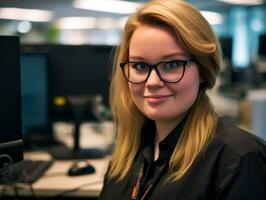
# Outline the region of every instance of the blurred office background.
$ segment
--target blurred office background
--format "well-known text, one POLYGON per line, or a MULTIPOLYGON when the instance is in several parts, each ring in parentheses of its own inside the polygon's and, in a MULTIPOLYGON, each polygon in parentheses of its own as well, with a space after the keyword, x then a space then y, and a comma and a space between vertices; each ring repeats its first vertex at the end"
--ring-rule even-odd
MULTIPOLYGON (((266 126, 264 122, 266 117, 266 14, 266 0, 187 0, 199 9, 210 23, 221 41, 224 57, 224 65, 216 86, 210 93, 211 98, 218 111, 231 118, 244 128, 252 131, 260 135, 266 139, 266 126)), ((0 35, 19 35, 24 52, 27 53, 27 48, 31 47, 30 53, 46 48, 53 48, 52 52, 57 52, 56 47, 61 46, 74 47, 81 46, 92 47, 99 46, 110 54, 110 48, 116 46, 119 42, 121 31, 127 18, 144 0, 127 1, 103 0, 61 0, 57 1, 51 0, 0 0, 0 35)), ((57 98, 56 92, 52 91, 54 98, 52 104, 59 105, 64 104, 65 98, 57 98)), ((95 54, 92 51, 90 57, 95 54)), ((70 69, 68 75, 72 75, 70 69)), ((65 109, 62 113, 68 113, 65 109)), ((60 109, 55 110, 60 113, 60 109)))
MULTIPOLYGON (((116 45, 119 41, 121 30, 126 20, 127 16, 135 10, 141 3, 145 2, 145 0, 126 1, 100 0, 62 0, 58 1, 48 0, 25 0, 21 1, 17 0, 0 0, 0 34, 11 34, 20 35, 22 43, 50 43, 73 44, 93 44, 116 45)), ((212 25, 218 36, 223 37, 232 37, 233 41, 232 52, 232 58, 233 64, 239 67, 245 67, 258 58, 259 39, 259 35, 266 33, 266 1, 262 0, 187 0, 197 7, 212 25)))

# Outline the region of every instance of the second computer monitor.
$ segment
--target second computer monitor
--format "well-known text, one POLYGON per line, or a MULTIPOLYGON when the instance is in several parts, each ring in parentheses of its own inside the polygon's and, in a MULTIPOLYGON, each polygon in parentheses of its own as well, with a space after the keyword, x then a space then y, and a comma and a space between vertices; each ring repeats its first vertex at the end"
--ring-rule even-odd
POLYGON ((23 159, 23 145, 21 129, 21 125, 20 86, 20 70, 19 59, 20 61, 19 52, 19 38, 14 36, 0 36, 0 92, 1 90, 0 99, 0 169, 6 165, 19 161, 23 159))
POLYGON ((48 83, 48 77, 47 56, 46 54, 36 53, 32 53, 28 54, 21 54, 21 82, 22 104, 22 117, 23 131, 24 135, 34 131, 42 131, 46 129, 50 126, 49 116, 49 112, 48 83))
POLYGON ((84 46, 61 46, 51 48, 50 61, 53 87, 52 92, 54 96, 69 96, 73 95, 77 96, 82 95, 96 95, 101 94, 103 97, 106 104, 108 100, 109 80, 111 68, 111 59, 110 55, 113 47, 109 46, 93 46, 88 45, 84 46))

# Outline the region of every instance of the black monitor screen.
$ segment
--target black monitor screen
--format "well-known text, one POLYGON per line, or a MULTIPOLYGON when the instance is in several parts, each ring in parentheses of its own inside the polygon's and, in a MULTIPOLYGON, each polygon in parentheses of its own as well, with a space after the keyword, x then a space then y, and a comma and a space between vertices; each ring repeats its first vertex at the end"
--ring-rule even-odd
POLYGON ((228 36, 222 36, 224 37, 219 37, 219 39, 222 51, 223 57, 228 59, 230 62, 232 59, 232 49, 233 41, 232 37, 228 36))
POLYGON ((48 82, 47 54, 21 54, 21 82, 22 104, 22 122, 23 132, 24 136, 30 132, 37 131, 41 132, 49 127, 49 116, 48 82))
POLYGON ((108 100, 109 79, 110 73, 109 74, 110 65, 110 54, 113 47, 107 46, 62 46, 57 48, 55 47, 51 49, 50 60, 52 79, 52 90, 53 96, 86 95, 95 95, 99 94, 103 95, 105 102, 109 101, 108 100))
POLYGON ((14 36, 0 36, 0 67, 1 71, 0 76, 0 89, 1 93, 0 100, 0 158, 0 169, 9 160, 4 160, 4 158, 12 158, 13 162, 21 161, 23 157, 23 149, 21 125, 21 112, 20 99, 21 101, 20 92, 20 81, 19 48, 19 38, 14 36))
POLYGON ((259 38, 259 49, 258 54, 266 57, 266 34, 262 35, 260 35, 259 38))

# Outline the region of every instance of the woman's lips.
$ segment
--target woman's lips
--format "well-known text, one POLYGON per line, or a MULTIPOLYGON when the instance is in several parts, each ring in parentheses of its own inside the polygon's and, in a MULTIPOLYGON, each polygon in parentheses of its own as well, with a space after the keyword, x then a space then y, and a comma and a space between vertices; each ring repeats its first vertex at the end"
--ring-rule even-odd
POLYGON ((158 103, 162 103, 166 101, 169 97, 174 96, 172 95, 146 95, 148 96, 144 96, 145 100, 149 103, 155 104, 158 103))

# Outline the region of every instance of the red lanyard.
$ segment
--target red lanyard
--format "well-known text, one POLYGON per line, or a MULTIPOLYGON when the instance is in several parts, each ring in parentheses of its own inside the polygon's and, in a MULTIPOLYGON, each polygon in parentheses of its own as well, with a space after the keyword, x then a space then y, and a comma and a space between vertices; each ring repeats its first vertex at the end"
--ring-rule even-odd
MULTIPOLYGON (((133 189, 131 196, 131 200, 137 200, 139 199, 140 191, 141 188, 140 188, 144 173, 144 163, 143 163, 140 170, 137 181, 133 189)), ((140 200, 144 200, 145 198, 148 194, 153 188, 153 187, 157 181, 158 181, 162 174, 162 173, 166 166, 167 162, 168 161, 166 161, 161 168, 160 172, 156 178, 155 179, 154 183, 149 185, 147 189, 145 191, 140 200)))

